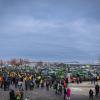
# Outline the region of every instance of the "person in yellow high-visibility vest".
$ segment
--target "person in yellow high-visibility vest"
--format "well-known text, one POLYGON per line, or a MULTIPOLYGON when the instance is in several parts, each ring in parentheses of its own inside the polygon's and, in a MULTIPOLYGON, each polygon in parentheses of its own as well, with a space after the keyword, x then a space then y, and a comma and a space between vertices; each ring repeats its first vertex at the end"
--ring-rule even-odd
POLYGON ((30 80, 33 78, 30 76, 29 79, 30 80))
POLYGON ((97 80, 99 80, 99 76, 97 76, 97 80))
POLYGON ((24 80, 26 81, 27 78, 25 76, 24 80))
POLYGON ((41 78, 41 76, 38 76, 38 80, 42 79, 41 78))

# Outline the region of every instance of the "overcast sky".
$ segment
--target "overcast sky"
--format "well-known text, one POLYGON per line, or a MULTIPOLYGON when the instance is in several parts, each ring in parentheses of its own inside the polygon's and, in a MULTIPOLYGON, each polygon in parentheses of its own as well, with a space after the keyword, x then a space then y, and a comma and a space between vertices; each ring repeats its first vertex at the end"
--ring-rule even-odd
POLYGON ((100 54, 100 0, 0 0, 0 57, 4 59, 9 59, 17 57, 28 58, 37 60, 62 61, 76 61, 88 63, 91 62, 96 62, 97 59, 100 54))

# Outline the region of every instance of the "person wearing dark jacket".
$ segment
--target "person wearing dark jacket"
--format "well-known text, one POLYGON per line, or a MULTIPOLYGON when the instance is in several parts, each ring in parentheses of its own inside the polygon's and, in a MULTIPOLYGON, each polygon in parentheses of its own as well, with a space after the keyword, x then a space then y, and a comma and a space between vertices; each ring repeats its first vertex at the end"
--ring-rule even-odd
POLYGON ((9 92, 10 98, 10 100, 15 100, 15 95, 14 90, 12 90, 9 92))
POLYGON ((93 100, 93 95, 94 93, 92 89, 90 89, 89 92, 89 100, 93 100))
POLYGON ((4 91, 8 90, 7 89, 7 85, 8 85, 7 81, 4 81, 4 91))
POLYGON ((64 88, 64 100, 66 99, 66 95, 67 93, 66 88, 64 88))
POLYGON ((95 87, 95 96, 98 96, 100 87, 99 87, 98 83, 95 87))

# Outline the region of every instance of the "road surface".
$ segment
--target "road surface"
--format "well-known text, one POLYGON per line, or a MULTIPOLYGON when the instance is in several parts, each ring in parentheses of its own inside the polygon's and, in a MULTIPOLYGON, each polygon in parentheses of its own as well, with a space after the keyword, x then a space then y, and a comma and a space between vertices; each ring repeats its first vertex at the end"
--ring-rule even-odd
MULTIPOLYGON (((49 90, 51 91, 47 91, 44 87, 44 89, 38 88, 40 89, 35 89, 32 91, 25 91, 24 89, 24 97, 28 97, 26 96, 30 97, 30 100, 63 100, 63 94, 62 96, 58 95, 56 95, 54 90, 52 89, 49 90)), ((90 88, 94 89, 94 85, 92 85, 89 83, 83 83, 79 85, 75 84, 70 84, 71 90, 72 91, 71 96, 71 100, 89 100, 88 95, 89 90, 90 88)), ((0 100, 9 100, 9 91, 3 91, 1 88, 0 90, 0 100)), ((96 97, 98 98, 94 97, 94 100, 100 100, 100 96, 96 97)), ((11 86, 10 88, 15 90, 16 92, 17 90, 16 91, 14 87, 15 86, 11 86)))

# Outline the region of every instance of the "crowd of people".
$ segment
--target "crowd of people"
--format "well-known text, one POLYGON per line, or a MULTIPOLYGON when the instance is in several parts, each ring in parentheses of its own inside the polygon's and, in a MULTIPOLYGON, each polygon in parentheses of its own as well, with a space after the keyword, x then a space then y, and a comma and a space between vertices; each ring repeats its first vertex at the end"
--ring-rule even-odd
MULTIPOLYGON (((10 90, 9 94, 10 100, 25 100, 29 100, 29 97, 25 97, 25 99, 24 98, 24 91, 29 91, 27 90, 33 91, 36 87, 36 89, 41 88, 46 88, 47 92, 48 90, 49 92, 50 88, 53 88, 55 92, 56 95, 63 95, 64 99, 64 100, 68 99, 66 100, 70 100, 71 92, 72 92, 71 89, 68 84, 69 84, 68 78, 63 78, 65 79, 50 77, 44 76, 40 73, 28 73, 24 72, 26 73, 16 72, 8 72, 7 75, 5 75, 1 74, 0 77, 0 88, 4 89, 4 91, 6 91, 10 90), (12 86, 16 89, 11 89, 10 86, 12 86)), ((97 97, 99 93, 100 88, 98 84, 96 84, 95 87, 95 96, 97 97)), ((90 89, 89 92, 89 99, 92 100, 93 100, 94 96, 93 97, 94 93, 92 89, 90 89)), ((82 83, 82 79, 78 77, 76 82, 77 84, 81 84, 82 83)))
MULTIPOLYGON (((60 95, 62 95, 64 90, 64 99, 66 98, 66 94, 69 99, 70 97, 69 98, 70 94, 69 96, 70 92, 69 89, 70 91, 70 89, 67 84, 68 84, 68 79, 64 80, 65 79, 56 79, 52 77, 53 78, 49 77, 45 77, 39 73, 36 74, 35 72, 35 74, 27 73, 11 72, 10 74, 8 71, 7 75, 5 75, 1 74, 0 77, 0 87, 2 90, 3 88, 5 92, 6 91, 10 90, 9 94, 10 98, 10 100, 23 100, 24 95, 24 91, 23 93, 24 89, 26 91, 30 90, 31 91, 35 89, 33 88, 46 88, 47 91, 49 91, 51 87, 52 88, 55 90, 55 94, 60 95), (14 91, 16 90, 9 88, 12 86, 18 91, 14 91), (65 91, 66 89, 66 93, 65 91)), ((28 100, 29 99, 28 97, 24 100, 28 100)))

